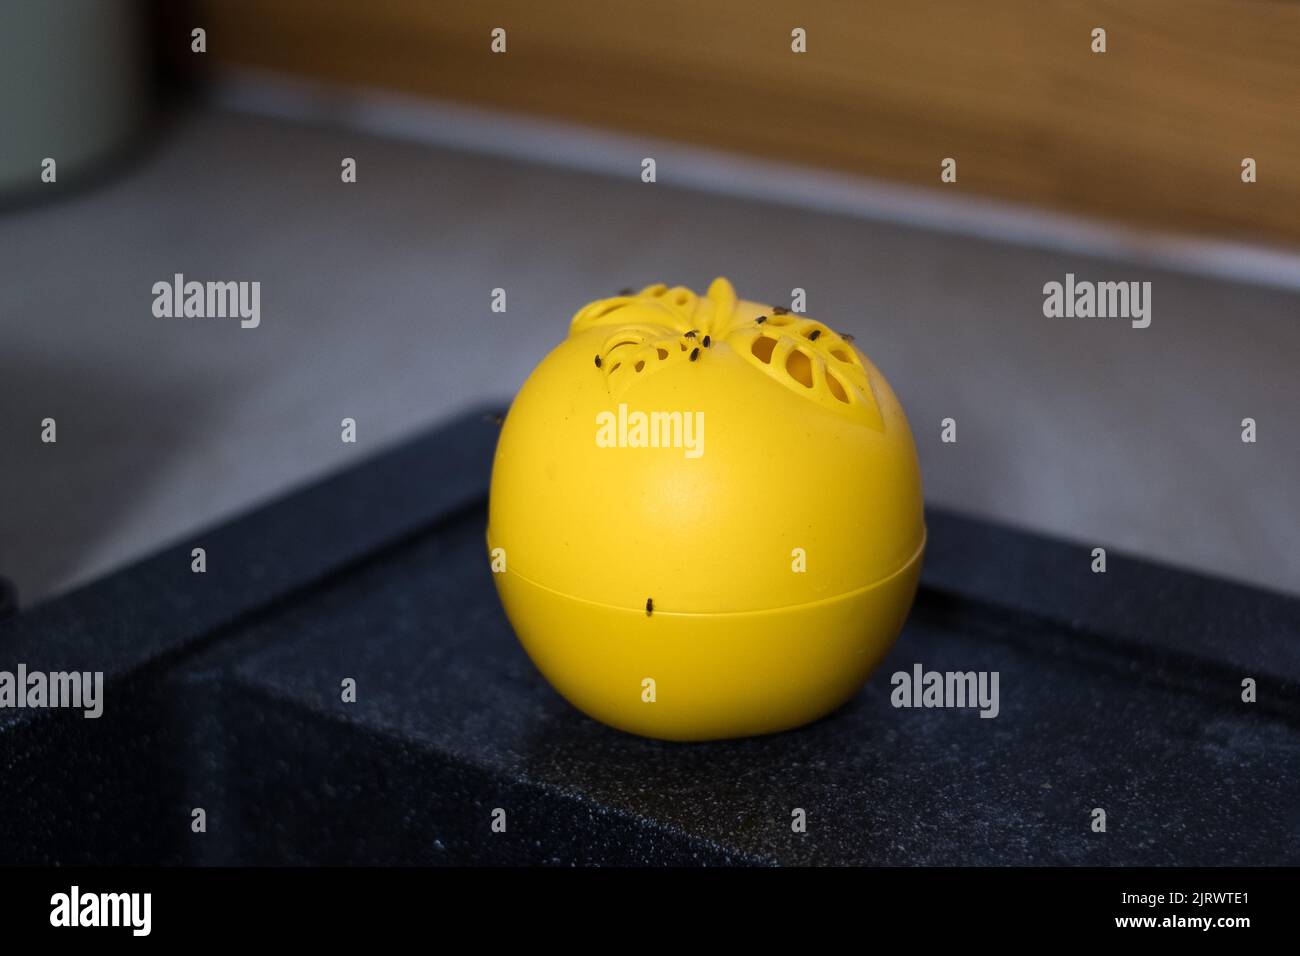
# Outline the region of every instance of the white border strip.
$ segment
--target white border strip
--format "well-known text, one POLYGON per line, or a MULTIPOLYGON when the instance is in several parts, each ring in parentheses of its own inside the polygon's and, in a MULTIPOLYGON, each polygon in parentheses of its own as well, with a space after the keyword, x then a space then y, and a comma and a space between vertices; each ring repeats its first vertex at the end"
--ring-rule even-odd
POLYGON ((636 175, 643 157, 655 156, 659 171, 669 170, 672 183, 708 192, 988 240, 1111 259, 1220 279, 1300 291, 1300 253, 1262 245, 1205 239, 1145 230, 1000 201, 960 195, 942 196, 935 191, 658 140, 602 131, 579 125, 465 106, 385 91, 334 87, 241 68, 221 72, 212 99, 220 108, 272 118, 343 127, 374 135, 619 177, 636 175))

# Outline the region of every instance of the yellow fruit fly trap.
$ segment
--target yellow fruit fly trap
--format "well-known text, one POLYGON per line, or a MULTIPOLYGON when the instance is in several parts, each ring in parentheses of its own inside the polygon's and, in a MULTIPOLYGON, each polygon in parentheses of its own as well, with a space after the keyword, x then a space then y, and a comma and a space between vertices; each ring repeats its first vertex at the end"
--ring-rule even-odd
POLYGON ((925 541, 920 472, 908 422, 887 381, 847 337, 803 315, 738 299, 728 280, 716 279, 703 298, 684 288, 658 285, 592 303, 575 314, 568 336, 529 376, 504 420, 493 466, 487 538, 489 550, 504 557, 493 574, 508 617, 528 654, 559 693, 588 715, 624 730, 661 739, 696 740, 761 734, 799 726, 831 711, 853 696, 896 639, 915 593, 925 541))

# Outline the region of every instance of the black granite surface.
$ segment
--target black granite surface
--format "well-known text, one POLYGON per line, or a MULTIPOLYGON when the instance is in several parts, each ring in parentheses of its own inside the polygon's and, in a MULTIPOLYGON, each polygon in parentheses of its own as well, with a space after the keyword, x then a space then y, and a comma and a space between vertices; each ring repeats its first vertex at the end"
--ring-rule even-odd
POLYGON ((485 493, 496 424, 478 413, 63 598, 0 622, 0 667, 103 669, 109 683, 101 720, 64 712, 0 711, 0 862, 334 863, 1235 864, 1300 864, 1300 601, 1110 554, 1107 575, 1091 574, 1089 549, 941 512, 929 511, 930 546, 916 607, 895 649, 859 695, 837 714, 796 732, 734 742, 678 745, 635 738, 586 719, 552 691, 521 651, 498 604, 484 553, 485 493), (975 710, 894 709, 889 676, 918 662, 928 669, 999 671, 1001 713, 981 720, 975 710), (189 547, 208 546, 209 573, 189 573, 189 547), (1241 679, 1258 681, 1259 703, 1241 702, 1241 679), (207 810, 207 833, 190 831, 193 807, 207 810), (339 699, 344 677, 357 680, 357 702, 339 699), (1094 807, 1107 811, 1107 832, 1090 830, 1094 807), (794 808, 807 811, 807 833, 790 830, 794 808), (491 832, 493 809, 506 810, 507 832, 491 832))

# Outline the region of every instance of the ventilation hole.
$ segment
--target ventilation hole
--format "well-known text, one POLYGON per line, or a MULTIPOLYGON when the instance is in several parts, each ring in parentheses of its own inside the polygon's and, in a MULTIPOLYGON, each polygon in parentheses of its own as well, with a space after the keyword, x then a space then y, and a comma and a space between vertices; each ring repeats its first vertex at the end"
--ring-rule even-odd
POLYGON ((676 304, 679 306, 684 306, 688 302, 689 298, 687 293, 683 292, 678 294, 675 299, 676 304))
POLYGON ((759 336, 753 342, 751 346, 751 351, 758 359, 766 364, 771 364, 772 356, 776 344, 776 340, 765 336, 759 336))
POLYGON ((844 387, 835 375, 828 371, 826 374, 826 383, 833 396, 839 401, 847 404, 850 400, 844 387))
POLYGON ((660 360, 664 360, 668 358, 668 351, 664 348, 660 347, 656 349, 657 355, 660 360))
POLYGON ((789 325, 794 321, 787 315, 775 313, 768 319, 768 323, 774 326, 787 326, 789 325))
POLYGON ((833 348, 831 351, 831 355, 842 362, 851 363, 852 360, 848 353, 844 350, 839 348, 833 348))
POLYGON ((645 361, 639 361, 634 365, 634 370, 639 373, 644 369, 645 361))
POLYGON ((795 379, 807 388, 811 388, 813 384, 811 359, 804 353, 796 349, 789 354, 786 364, 786 371, 795 379))

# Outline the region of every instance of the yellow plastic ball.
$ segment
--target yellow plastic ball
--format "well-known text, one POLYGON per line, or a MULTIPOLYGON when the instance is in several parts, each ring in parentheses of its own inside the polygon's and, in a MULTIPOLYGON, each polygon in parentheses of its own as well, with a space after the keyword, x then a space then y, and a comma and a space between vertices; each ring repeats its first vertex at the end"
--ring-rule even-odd
POLYGON ((736 298, 730 282, 717 278, 704 296, 660 285, 592 303, 574 315, 568 337, 530 374, 503 422, 492 473, 487 541, 498 592, 519 640, 542 673, 567 700, 593 718, 638 735, 677 740, 700 740, 762 734, 799 726, 831 711, 853 696, 896 639, 915 594, 925 543, 921 481, 912 435, 900 404, 882 375, 850 341, 815 319, 736 298))

